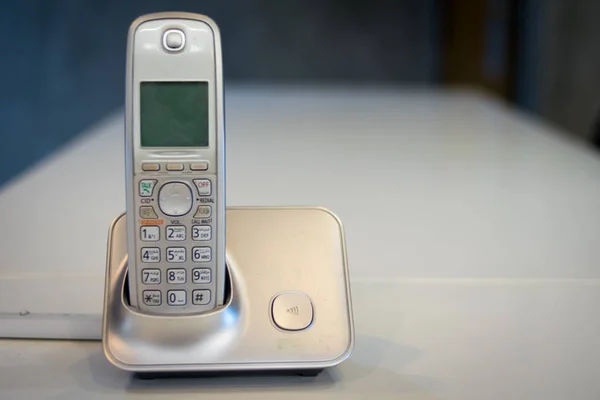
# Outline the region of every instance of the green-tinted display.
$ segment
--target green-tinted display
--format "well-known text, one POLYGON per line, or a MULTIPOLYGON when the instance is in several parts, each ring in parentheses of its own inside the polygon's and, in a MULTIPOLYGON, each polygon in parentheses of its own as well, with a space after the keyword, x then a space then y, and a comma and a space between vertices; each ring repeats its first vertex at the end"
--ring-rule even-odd
POLYGON ((209 143, 209 128, 208 119, 209 107, 208 82, 141 82, 140 95, 141 147, 207 147, 209 143))

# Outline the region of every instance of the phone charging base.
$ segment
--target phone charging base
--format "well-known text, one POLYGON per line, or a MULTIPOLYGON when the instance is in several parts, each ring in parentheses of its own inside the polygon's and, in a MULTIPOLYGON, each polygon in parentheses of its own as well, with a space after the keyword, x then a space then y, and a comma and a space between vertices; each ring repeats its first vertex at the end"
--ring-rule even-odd
POLYGON ((109 231, 102 338, 104 353, 110 362, 121 369, 137 373, 141 378, 242 373, 295 373, 303 375, 315 375, 324 368, 335 366, 345 360, 353 349, 354 331, 349 281, 343 228, 338 218, 327 210, 319 208, 232 207, 226 210, 227 286, 225 304, 211 312, 192 315, 151 315, 140 312, 129 305, 127 285, 128 276, 125 213, 114 220, 109 231))

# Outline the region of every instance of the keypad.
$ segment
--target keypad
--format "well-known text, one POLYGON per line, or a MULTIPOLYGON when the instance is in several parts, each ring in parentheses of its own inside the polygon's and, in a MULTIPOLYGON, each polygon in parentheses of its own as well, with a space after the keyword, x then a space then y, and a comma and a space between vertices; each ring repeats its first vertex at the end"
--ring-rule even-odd
POLYGON ((182 284, 186 283, 187 279, 186 278, 186 270, 184 269, 168 269, 167 272, 167 282, 171 284, 182 284))
POLYGON ((159 231, 160 233, 159 227, 157 226, 142 226, 140 230, 140 239, 143 241, 158 241, 160 236, 159 231))
POLYGON ((206 162, 199 161, 194 163, 158 162, 158 169, 150 169, 137 181, 135 202, 138 212, 137 244, 140 280, 139 300, 142 305, 156 307, 156 313, 174 311, 177 306, 187 311, 204 310, 214 302, 214 279, 216 235, 216 220, 217 191, 212 189, 217 177, 208 173, 204 177, 190 171, 206 171, 211 166, 206 162))
POLYGON ((167 226, 166 229, 166 240, 171 241, 184 241, 186 238, 186 230, 185 226, 167 226))
POLYGON ((212 259, 212 251, 210 247, 193 247, 192 250, 192 260, 195 262, 210 262, 212 259))
POLYGON ((212 230, 211 226, 205 225, 194 225, 192 228, 192 239, 195 241, 208 241, 212 239, 212 230))
POLYGON ((144 304, 151 306, 158 306, 162 304, 161 292, 158 290, 146 290, 144 291, 143 292, 143 298, 144 304))
POLYGON ((192 270, 192 277, 193 283, 210 283, 212 279, 212 273, 210 269, 208 268, 196 268, 192 270))
POLYGON ((156 247, 142 247, 141 252, 141 261, 147 263, 158 263, 160 260, 160 249, 156 247))
POLYGON ((211 294, 210 290, 206 289, 201 289, 197 290, 192 291, 192 298, 193 304, 200 305, 204 305, 209 303, 211 299, 211 294))
POLYGON ((186 261, 186 251, 185 247, 169 247, 166 251, 166 261, 170 263, 182 263, 186 261))
POLYGON ((167 293, 167 301, 169 305, 176 306, 181 306, 185 305, 187 301, 186 296, 186 291, 184 290, 169 290, 167 293))
POLYGON ((152 269, 148 268, 142 270, 142 282, 145 284, 155 285, 161 283, 161 273, 160 269, 152 269))

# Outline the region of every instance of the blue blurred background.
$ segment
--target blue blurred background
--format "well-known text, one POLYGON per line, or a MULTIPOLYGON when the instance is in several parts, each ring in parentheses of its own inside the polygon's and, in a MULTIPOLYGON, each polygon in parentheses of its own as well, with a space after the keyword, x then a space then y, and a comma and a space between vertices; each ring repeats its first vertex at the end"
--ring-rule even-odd
POLYGON ((600 2, 557 0, 401 0, 359 1, 325 0, 319 1, 279 0, 218 1, 184 0, 21 0, 5 0, 0 4, 2 61, 0 69, 4 94, 0 106, 0 185, 4 185, 40 160, 75 138, 86 128, 122 107, 124 94, 125 51, 127 28, 136 16, 155 11, 178 10, 207 14, 217 21, 222 32, 226 84, 315 85, 384 85, 388 87, 420 86, 435 89, 458 85, 473 86, 487 91, 528 112, 532 112, 563 128, 565 132, 590 143, 595 141, 596 116, 600 108, 600 26, 596 21, 600 11, 600 2))

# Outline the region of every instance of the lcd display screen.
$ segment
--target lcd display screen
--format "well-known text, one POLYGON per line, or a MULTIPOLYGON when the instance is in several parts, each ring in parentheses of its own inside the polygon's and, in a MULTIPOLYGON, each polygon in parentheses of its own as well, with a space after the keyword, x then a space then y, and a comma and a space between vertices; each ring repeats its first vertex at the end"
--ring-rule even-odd
POLYGON ((141 147, 209 147, 209 103, 208 82, 142 82, 140 88, 140 115, 141 147))

